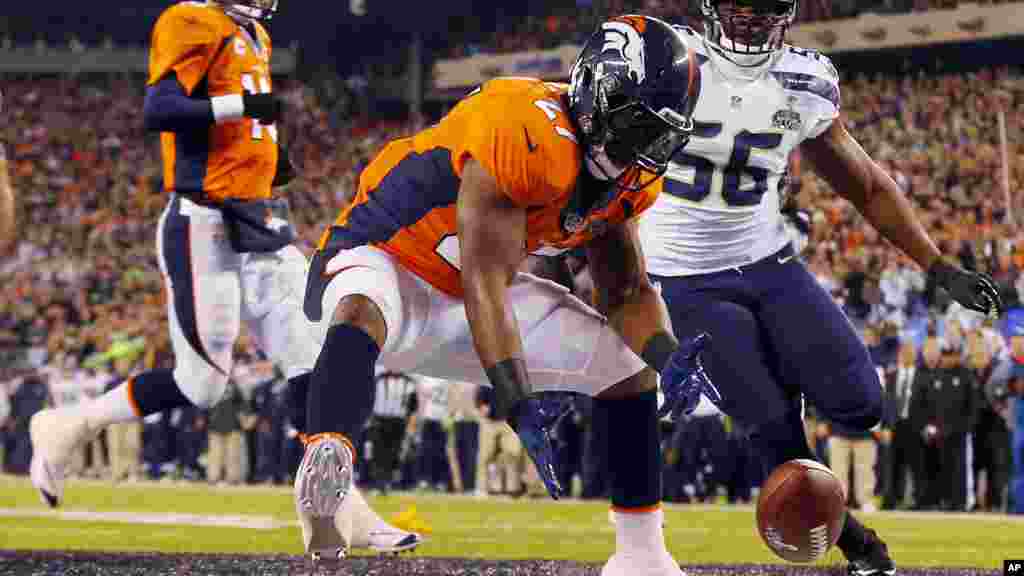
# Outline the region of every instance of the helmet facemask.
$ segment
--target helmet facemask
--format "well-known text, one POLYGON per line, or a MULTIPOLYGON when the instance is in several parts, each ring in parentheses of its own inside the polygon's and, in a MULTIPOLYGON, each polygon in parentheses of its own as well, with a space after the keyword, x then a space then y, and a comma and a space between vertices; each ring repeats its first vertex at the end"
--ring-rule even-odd
POLYGON ((686 145, 693 128, 693 120, 667 108, 656 111, 636 98, 629 97, 615 74, 603 74, 596 81, 592 108, 598 113, 581 116, 580 121, 585 153, 589 160, 588 166, 600 173, 593 175, 603 180, 614 180, 619 189, 635 191, 645 188, 664 174, 672 157, 686 145), (609 162, 618 170, 608 167, 609 162))
POLYGON ((769 55, 782 47, 788 27, 795 21, 797 9, 797 0, 702 0, 702 10, 705 21, 705 33, 710 40, 729 53, 746 56, 769 55))
POLYGON ((230 2, 218 0, 218 4, 223 8, 226 13, 234 17, 252 21, 266 22, 272 19, 278 8, 278 0, 249 0, 241 2, 230 2))

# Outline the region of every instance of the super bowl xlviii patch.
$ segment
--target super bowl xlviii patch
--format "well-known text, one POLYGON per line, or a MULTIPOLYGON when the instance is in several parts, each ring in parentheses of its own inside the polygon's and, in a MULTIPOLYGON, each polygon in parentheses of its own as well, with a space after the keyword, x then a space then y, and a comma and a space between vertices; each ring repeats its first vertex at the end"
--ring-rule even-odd
POLYGON ((772 116, 772 124, 773 128, 794 131, 799 131, 802 126, 802 119, 799 113, 789 108, 784 110, 779 110, 772 116))

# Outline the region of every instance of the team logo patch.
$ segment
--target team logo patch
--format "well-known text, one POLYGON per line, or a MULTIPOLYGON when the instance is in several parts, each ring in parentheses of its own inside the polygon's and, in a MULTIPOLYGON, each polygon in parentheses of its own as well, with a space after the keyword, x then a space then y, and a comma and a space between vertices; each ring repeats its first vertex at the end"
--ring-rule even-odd
POLYGON ((636 83, 643 82, 646 72, 644 40, 639 31, 631 24, 623 21, 610 21, 601 26, 604 33, 604 43, 601 53, 610 51, 618 53, 627 66, 629 74, 636 83))
POLYGON ((779 110, 772 116, 772 127, 777 129, 793 131, 799 131, 802 126, 802 119, 799 113, 789 108, 784 110, 779 110))

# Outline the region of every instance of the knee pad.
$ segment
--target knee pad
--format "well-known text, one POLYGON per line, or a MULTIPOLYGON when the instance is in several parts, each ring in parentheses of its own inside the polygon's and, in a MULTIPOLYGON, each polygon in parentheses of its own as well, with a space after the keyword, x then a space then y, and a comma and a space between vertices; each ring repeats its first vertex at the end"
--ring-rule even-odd
POLYGON ((752 448, 757 457, 766 476, 779 465, 787 461, 795 459, 804 459, 817 460, 808 445, 800 410, 796 409, 789 412, 781 419, 758 425, 751 430, 749 435, 752 448))
POLYGON ((197 366, 174 368, 174 379, 183 395, 196 407, 202 409, 207 409, 212 407, 220 401, 226 391, 229 376, 204 362, 197 366))

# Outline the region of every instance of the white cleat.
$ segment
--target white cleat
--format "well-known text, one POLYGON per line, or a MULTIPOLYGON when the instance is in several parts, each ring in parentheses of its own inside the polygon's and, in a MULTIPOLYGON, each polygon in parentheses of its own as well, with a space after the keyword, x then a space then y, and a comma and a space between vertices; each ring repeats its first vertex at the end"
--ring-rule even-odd
POLYGON ((601 571, 601 576, 686 576, 672 556, 665 550, 659 552, 641 551, 627 553, 617 552, 610 558, 601 571))
POLYGON ((310 555, 315 569, 322 562, 339 560, 347 555, 351 538, 351 522, 336 522, 337 511, 352 487, 353 467, 353 451, 351 443, 340 434, 326 433, 304 438, 305 452, 297 473, 294 485, 295 506, 302 530, 303 540, 306 552, 310 555))
MULTIPOLYGON (((375 552, 382 555, 397 554, 413 550, 423 542, 422 536, 416 533, 408 532, 393 527, 384 529, 372 530, 366 536, 366 547, 375 552)), ((357 541, 353 541, 353 547, 361 547, 356 545, 357 541)))
POLYGON ((30 421, 30 436, 33 452, 30 468, 30 481, 39 492, 43 502, 51 507, 58 507, 63 499, 65 467, 74 451, 95 437, 100 430, 90 428, 86 415, 73 407, 67 408, 45 409, 33 415, 30 421))
POLYGON ((352 536, 350 542, 352 549, 367 549, 382 555, 396 554, 413 550, 423 542, 423 537, 417 533, 401 529, 386 522, 372 510, 359 489, 353 488, 343 502, 338 512, 339 519, 336 523, 340 525, 346 523, 350 524, 352 536))

